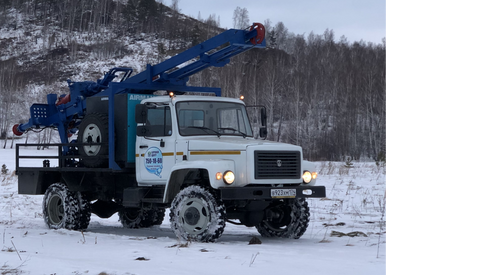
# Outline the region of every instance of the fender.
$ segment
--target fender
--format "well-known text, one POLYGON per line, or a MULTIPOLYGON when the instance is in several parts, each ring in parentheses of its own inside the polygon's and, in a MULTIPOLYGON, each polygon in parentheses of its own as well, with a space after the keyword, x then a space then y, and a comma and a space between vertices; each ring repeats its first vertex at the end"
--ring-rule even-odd
POLYGON ((165 186, 164 203, 171 203, 176 194, 180 191, 180 187, 184 184, 184 181, 190 172, 198 172, 202 170, 207 171, 210 185, 214 190, 220 187, 227 186, 222 179, 218 181, 215 176, 217 172, 223 173, 229 170, 235 172, 235 164, 233 160, 223 159, 210 159, 212 160, 207 160, 185 161, 177 163, 172 167, 169 178, 165 186))

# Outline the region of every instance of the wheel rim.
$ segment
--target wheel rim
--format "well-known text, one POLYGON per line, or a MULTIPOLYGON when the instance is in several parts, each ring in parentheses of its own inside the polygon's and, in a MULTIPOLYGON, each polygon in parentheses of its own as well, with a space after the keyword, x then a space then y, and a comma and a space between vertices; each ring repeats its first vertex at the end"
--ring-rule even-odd
POLYGON ((60 196, 56 195, 52 195, 49 199, 48 202, 47 207, 49 222, 54 225, 57 225, 61 223, 65 215, 63 201, 60 196))
POLYGON ((206 203, 200 199, 195 198, 191 198, 185 202, 181 209, 179 213, 179 221, 182 229, 189 234, 193 235, 197 234, 204 231, 210 220, 209 214, 210 212, 206 203))
MULTIPOLYGON (((102 139, 101 131, 100 131, 99 127, 95 124, 90 124, 85 127, 85 128, 83 132, 83 142, 86 143, 92 144, 93 143, 100 143, 102 139)), ((98 155, 99 151, 100 151, 101 145, 89 145, 87 146, 83 146, 84 150, 88 156, 94 156, 98 155)))

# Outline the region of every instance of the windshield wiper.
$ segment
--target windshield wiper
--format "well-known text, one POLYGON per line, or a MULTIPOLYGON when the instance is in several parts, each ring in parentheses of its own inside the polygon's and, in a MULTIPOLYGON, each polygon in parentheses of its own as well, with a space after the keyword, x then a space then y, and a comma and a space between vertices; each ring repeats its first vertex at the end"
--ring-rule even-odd
POLYGON ((207 127, 193 126, 189 126, 186 128, 193 128, 205 130, 209 130, 215 133, 220 138, 221 135, 222 134, 217 131, 207 127))
POLYGON ((247 136, 246 134, 234 128, 226 127, 224 128, 218 128, 218 130, 230 130, 240 133, 243 137, 244 138, 248 137, 247 136))

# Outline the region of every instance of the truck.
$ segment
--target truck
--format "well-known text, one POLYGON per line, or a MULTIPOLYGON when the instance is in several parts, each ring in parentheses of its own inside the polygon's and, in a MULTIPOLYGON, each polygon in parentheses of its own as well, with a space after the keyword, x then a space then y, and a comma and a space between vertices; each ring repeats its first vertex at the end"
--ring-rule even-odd
POLYGON ((261 236, 299 239, 308 228, 310 213, 307 198, 325 198, 325 186, 316 186, 317 174, 314 163, 303 159, 302 147, 267 140, 267 115, 264 106, 247 106, 242 99, 221 97, 221 88, 187 86, 189 76, 209 67, 221 67, 229 63, 231 57, 255 48, 266 48, 264 25, 255 23, 245 30, 230 29, 156 65, 147 64, 145 71, 132 76, 132 68, 118 67, 111 69, 96 81, 75 82, 68 80, 69 94, 59 96, 52 94, 47 95, 47 104, 32 104, 28 123, 13 125, 13 134, 20 135, 30 130, 39 130, 47 127, 57 129, 61 143, 49 144, 57 149, 57 155, 26 154, 26 149, 47 144, 16 144, 16 170, 19 194, 43 195, 42 211, 45 223, 52 229, 86 230, 92 213, 105 219, 117 213, 122 226, 129 228, 144 228, 162 224, 168 208, 171 227, 178 238, 187 241, 214 242, 220 238, 227 222, 256 228, 261 236), (256 138, 250 121, 257 121, 256 138), (249 115, 251 109, 256 116, 249 115))

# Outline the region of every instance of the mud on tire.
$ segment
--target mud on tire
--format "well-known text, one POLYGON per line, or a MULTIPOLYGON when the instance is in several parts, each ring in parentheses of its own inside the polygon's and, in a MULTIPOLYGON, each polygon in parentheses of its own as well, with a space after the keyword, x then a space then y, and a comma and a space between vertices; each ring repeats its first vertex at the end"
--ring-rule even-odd
POLYGON ((265 211, 272 211, 276 218, 270 220, 264 219, 256 228, 262 237, 273 237, 299 239, 307 229, 309 222, 309 216, 310 216, 308 204, 305 198, 298 199, 291 199, 275 202, 265 211))
POLYGON ((226 212, 224 204, 221 199, 216 196, 214 192, 207 187, 192 185, 181 190, 176 196, 172 203, 170 215, 171 226, 178 238, 186 240, 202 242, 215 242, 222 234, 224 230, 226 217, 226 212))
POLYGON ((91 208, 88 200, 79 192, 70 191, 66 185, 62 183, 56 183, 49 186, 45 193, 43 200, 43 214, 45 222, 49 228, 54 229, 66 228, 72 230, 82 230, 87 228, 89 224, 91 213, 91 208))

